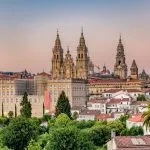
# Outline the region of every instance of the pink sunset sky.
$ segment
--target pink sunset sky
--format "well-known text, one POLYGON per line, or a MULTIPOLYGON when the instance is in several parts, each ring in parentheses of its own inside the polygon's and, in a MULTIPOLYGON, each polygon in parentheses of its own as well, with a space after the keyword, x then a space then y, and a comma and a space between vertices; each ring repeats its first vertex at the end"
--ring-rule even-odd
POLYGON ((56 32, 58 27, 63 50, 65 54, 68 45, 71 53, 75 61, 77 47, 78 45, 81 32, 81 28, 83 25, 84 34, 90 57, 95 65, 100 65, 101 67, 105 64, 107 68, 113 71, 115 60, 116 51, 120 33, 121 33, 125 51, 126 58, 126 62, 128 66, 128 72, 133 59, 135 59, 140 71, 144 69, 150 74, 150 22, 150 1, 146 0, 137 0, 122 2, 118 0, 114 0, 113 3, 107 0, 105 2, 96 0, 92 1, 87 0, 72 2, 65 0, 59 1, 35 1, 29 0, 22 2, 18 0, 14 0, 14 2, 10 2, 2 0, 0 4, 0 71, 21 71, 25 69, 34 73, 45 71, 48 72, 50 71, 52 52, 56 37, 56 32))

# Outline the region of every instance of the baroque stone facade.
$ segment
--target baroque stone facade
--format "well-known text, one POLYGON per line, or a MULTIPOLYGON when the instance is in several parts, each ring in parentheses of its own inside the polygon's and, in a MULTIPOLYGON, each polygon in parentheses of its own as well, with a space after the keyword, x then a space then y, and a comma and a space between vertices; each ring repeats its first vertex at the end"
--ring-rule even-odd
POLYGON ((83 79, 87 79, 89 73, 94 72, 94 66, 90 60, 88 55, 88 51, 87 47, 85 43, 84 35, 83 34, 83 30, 81 33, 80 41, 79 39, 79 44, 77 48, 76 65, 75 64, 68 48, 67 53, 65 56, 65 59, 63 56, 63 49, 61 45, 61 42, 59 37, 59 33, 57 31, 57 36, 55 41, 55 45, 53 49, 52 64, 52 78, 54 79, 58 79, 62 78, 67 79, 74 78, 83 79))
POLYGON ((125 60, 126 60, 124 52, 124 48, 121 40, 121 36, 120 35, 119 43, 117 49, 116 62, 114 68, 114 72, 115 76, 117 76, 122 79, 126 79, 127 77, 127 66, 125 60))

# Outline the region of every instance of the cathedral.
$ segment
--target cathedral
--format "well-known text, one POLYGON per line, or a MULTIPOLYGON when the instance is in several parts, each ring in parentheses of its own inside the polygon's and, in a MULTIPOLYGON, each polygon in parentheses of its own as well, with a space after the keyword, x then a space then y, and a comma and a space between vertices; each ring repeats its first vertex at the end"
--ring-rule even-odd
POLYGON ((54 47, 52 51, 53 52, 52 61, 52 78, 55 79, 68 79, 72 78, 83 79, 87 79, 89 74, 93 73, 94 71, 94 66, 88 55, 88 49, 86 45, 83 33, 83 31, 82 30, 81 35, 77 49, 76 64, 75 64, 73 59, 70 53, 70 51, 68 47, 67 52, 64 58, 63 52, 64 54, 64 51, 61 45, 61 43, 58 31, 57 32, 57 36, 56 38, 54 47))
POLYGON ((126 79, 127 77, 127 66, 125 61, 126 61, 125 55, 124 52, 124 48, 121 40, 121 36, 120 35, 119 43, 117 49, 116 62, 114 68, 114 75, 120 77, 122 79, 126 79))

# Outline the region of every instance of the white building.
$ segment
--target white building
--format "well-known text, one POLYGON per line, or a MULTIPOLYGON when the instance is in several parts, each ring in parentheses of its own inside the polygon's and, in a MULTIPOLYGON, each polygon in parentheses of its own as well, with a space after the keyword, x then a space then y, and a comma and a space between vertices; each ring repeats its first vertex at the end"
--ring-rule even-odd
POLYGON ((135 89, 120 90, 118 90, 120 89, 113 89, 103 92, 103 97, 110 98, 131 98, 135 100, 137 99, 138 95, 144 94, 143 93, 141 90, 135 89))
POLYGON ((128 127, 129 129, 134 126, 141 126, 143 128, 144 134, 145 135, 150 135, 150 128, 145 129, 147 128, 144 126, 143 127, 144 118, 142 118, 142 114, 140 113, 138 114, 133 114, 126 122, 127 129, 128 127))
POLYGON ((103 114, 107 113, 106 112, 106 107, 107 99, 90 99, 87 103, 87 108, 90 110, 98 110, 103 114))
POLYGON ((64 91, 69 100, 71 107, 76 106, 85 106, 86 103, 88 99, 88 92, 87 81, 83 79, 53 79, 48 81, 48 91, 49 91, 51 95, 51 99, 50 110, 53 111, 55 110, 55 107, 57 103, 58 98, 62 91, 64 91))
POLYGON ((124 112, 126 110, 130 110, 131 100, 127 98, 122 98, 124 99, 109 99, 106 106, 107 108, 107 113, 120 112, 124 112))
POLYGON ((77 119, 78 121, 85 120, 86 121, 91 120, 95 120, 96 119, 96 115, 100 114, 100 111, 94 110, 86 110, 88 109, 81 111, 79 114, 78 118, 77 119))

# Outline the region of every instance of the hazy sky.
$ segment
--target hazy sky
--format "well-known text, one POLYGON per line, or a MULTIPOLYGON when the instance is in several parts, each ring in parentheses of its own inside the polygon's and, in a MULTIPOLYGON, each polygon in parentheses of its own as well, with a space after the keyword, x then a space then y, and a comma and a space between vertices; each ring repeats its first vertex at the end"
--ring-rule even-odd
POLYGON ((87 46, 88 47, 90 56, 94 64, 102 66, 105 64, 111 70, 113 70, 115 60, 116 50, 120 33, 121 33, 126 55, 126 60, 129 70, 133 59, 135 59, 140 70, 145 68, 149 74, 150 72, 150 0, 0 0, 0 70, 9 71, 21 71, 26 68, 26 69, 35 73, 40 72, 44 69, 47 72, 49 72, 51 63, 52 50, 55 40, 57 27, 59 32, 63 49, 64 49, 65 53, 68 45, 75 60, 76 50, 78 46, 82 25, 84 29, 84 34, 87 46))

